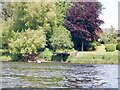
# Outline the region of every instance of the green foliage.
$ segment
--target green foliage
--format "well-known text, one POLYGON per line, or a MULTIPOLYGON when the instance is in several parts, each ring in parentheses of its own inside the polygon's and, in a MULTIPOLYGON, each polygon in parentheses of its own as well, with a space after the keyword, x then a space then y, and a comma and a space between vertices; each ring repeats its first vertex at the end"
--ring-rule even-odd
MULTIPOLYGON (((36 2, 38 3, 33 2, 35 3, 27 3, 27 9, 25 10, 27 14, 24 18, 25 22, 26 22, 26 26, 32 29, 36 29, 39 27, 37 26, 48 27, 48 26, 51 27, 48 25, 53 25, 55 22, 56 15, 55 12, 55 4, 51 2, 52 3, 48 2, 44 2, 44 3, 39 2, 41 3, 36 2)), ((46 27, 45 30, 47 30, 46 27)))
POLYGON ((68 0, 68 2, 64 1, 66 2, 62 1, 64 2, 56 2, 56 17, 57 25, 60 26, 58 25, 63 25, 64 19, 66 15, 69 8, 70 8, 71 4, 68 0))
POLYGON ((22 3, 12 3, 12 7, 13 13, 12 17, 13 21, 14 22, 12 27, 13 31, 18 32, 25 31, 23 30, 27 29, 26 25, 24 24, 26 23, 24 19, 24 18, 27 14, 27 12, 25 11, 27 8, 26 3, 24 2, 20 2, 22 3))
POLYGON ((89 42, 88 51, 91 51, 96 50, 96 46, 97 46, 96 42, 89 42))
POLYGON ((120 52, 120 44, 119 42, 116 46, 116 50, 119 50, 120 52))
POLYGON ((116 35, 115 30, 112 26, 110 30, 112 31, 109 33, 104 33, 100 34, 100 39, 103 43, 104 41, 104 44, 116 44, 117 42, 117 33, 116 35))
POLYGON ((53 34, 50 39, 50 44, 53 50, 55 51, 59 50, 72 49, 73 47, 73 42, 71 41, 71 37, 70 33, 67 29, 62 26, 58 26, 60 27, 55 27, 53 31, 53 34))
POLYGON ((106 45, 105 50, 108 52, 112 52, 116 50, 116 46, 112 44, 108 44, 110 45, 106 45))
POLYGON ((9 38, 11 38, 13 35, 13 33, 11 29, 13 21, 12 23, 12 20, 7 20, 9 21, 3 21, 1 24, 1 29, 2 35, 1 36, 2 40, 1 44, 2 42, 2 48, 4 49, 8 49, 8 45, 9 41, 8 42, 9 38))
POLYGON ((53 55, 52 51, 47 48, 38 56, 41 58, 43 58, 50 61, 52 60, 52 55, 53 55))
POLYGON ((9 42, 9 49, 10 53, 16 56, 15 58, 18 56, 23 56, 27 54, 27 55, 32 54, 37 54, 37 50, 41 48, 44 48, 45 46, 46 40, 44 32, 42 28, 39 28, 39 30, 27 30, 24 32, 20 32, 22 33, 17 32, 15 33, 14 31, 14 37, 9 40, 10 44, 9 42))
POLYGON ((24 31, 29 28, 33 30, 35 30, 39 28, 40 27, 44 28, 44 31, 46 35, 47 46, 49 46, 49 39, 51 36, 53 28, 52 30, 52 28, 55 24, 57 20, 56 19, 56 7, 54 2, 31 2, 27 3, 13 3, 14 10, 12 11, 14 12, 13 15, 14 22, 13 29, 15 31, 20 31, 18 32, 24 31))
POLYGON ((95 42, 97 46, 101 46, 101 43, 97 41, 95 41, 95 42))
MULTIPOLYGON (((64 17, 66 14, 67 9, 69 8, 70 4, 69 2, 44 2, 40 3, 32 2, 19 2, 21 3, 16 2, 14 3, 3 3, 4 5, 2 12, 4 12, 4 20, 1 25, 2 37, 3 43, 1 40, 3 48, 8 49, 9 53, 11 53, 14 59, 15 58, 21 58, 24 56, 33 54, 37 54, 37 50, 45 47, 46 44, 46 47, 50 48, 52 47, 55 51, 59 50, 59 49, 63 51, 65 49, 70 49, 73 47, 73 43, 71 42, 71 38, 70 33, 68 30, 63 27, 63 23, 64 17), (8 12, 12 11, 11 12, 11 13, 8 12), (8 21, 5 21, 6 20, 8 21), (55 27, 56 26, 58 27, 55 27)), ((44 52, 49 52, 49 49, 48 51, 45 49, 46 50, 42 53, 46 54, 44 52)), ((51 60, 50 58, 46 57, 46 59, 51 60)), ((48 56, 50 55, 45 54, 48 56)))
POLYGON ((29 3, 22 2, 20 3, 14 3, 12 4, 13 8, 13 17, 14 23, 13 27, 14 31, 18 31, 20 32, 25 30, 29 28, 33 30, 33 29, 35 30, 39 28, 39 26, 42 27, 44 27, 44 30, 47 31, 51 30, 50 27, 55 24, 55 20, 56 16, 55 11, 55 3, 49 2, 43 2, 45 3, 38 2, 40 3, 36 2, 38 3, 34 2, 35 3, 31 2, 33 3, 29 2, 29 3))

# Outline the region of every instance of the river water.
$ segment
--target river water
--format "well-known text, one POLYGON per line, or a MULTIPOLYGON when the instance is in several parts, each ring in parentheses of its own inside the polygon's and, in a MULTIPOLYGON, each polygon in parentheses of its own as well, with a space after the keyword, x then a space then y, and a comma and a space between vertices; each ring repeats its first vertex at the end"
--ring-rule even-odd
POLYGON ((41 64, 36 63, 18 62, 2 62, 2 70, 0 73, 0 77, 2 77, 2 88, 26 88, 24 87, 31 88, 118 88, 118 65, 102 64, 96 64, 92 65, 80 64, 60 63, 55 63, 57 62, 51 63, 39 63, 41 64))

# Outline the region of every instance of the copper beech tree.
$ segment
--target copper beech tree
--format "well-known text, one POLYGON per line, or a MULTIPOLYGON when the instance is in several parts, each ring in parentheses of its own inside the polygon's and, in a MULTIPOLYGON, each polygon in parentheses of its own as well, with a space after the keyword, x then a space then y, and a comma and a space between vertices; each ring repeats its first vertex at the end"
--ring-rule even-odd
POLYGON ((99 14, 101 14, 101 12, 102 8, 103 10, 102 5, 101 3, 96 1, 97 2, 73 2, 71 8, 70 7, 65 18, 65 20, 64 24, 68 30, 70 30, 73 37, 74 44, 75 44, 78 49, 79 47, 78 51, 79 50, 83 51, 84 45, 86 44, 86 40, 87 42, 96 40, 98 38, 97 34, 98 32, 102 32, 101 28, 99 26, 104 23, 103 21, 99 19, 99 14))

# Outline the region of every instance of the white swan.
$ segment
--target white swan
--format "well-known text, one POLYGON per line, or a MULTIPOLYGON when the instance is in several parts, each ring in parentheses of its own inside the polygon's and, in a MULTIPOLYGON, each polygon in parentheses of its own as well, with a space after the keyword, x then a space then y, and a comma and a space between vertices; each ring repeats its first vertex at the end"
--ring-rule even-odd
POLYGON ((41 60, 36 60, 34 61, 28 60, 28 62, 40 63, 41 63, 41 60))

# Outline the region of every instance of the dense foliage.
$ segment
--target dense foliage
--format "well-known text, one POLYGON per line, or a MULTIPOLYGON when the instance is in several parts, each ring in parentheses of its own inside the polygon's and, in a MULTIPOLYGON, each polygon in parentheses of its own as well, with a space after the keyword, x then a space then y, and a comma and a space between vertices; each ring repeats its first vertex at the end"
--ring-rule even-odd
POLYGON ((56 2, 56 25, 58 25, 59 26, 64 24, 64 20, 66 16, 66 14, 68 10, 71 6, 72 4, 69 2, 56 2))
POLYGON ((65 21, 65 25, 72 33, 74 42, 77 46, 75 47, 79 50, 83 50, 83 45, 85 44, 84 42, 85 40, 90 41, 96 40, 98 38, 97 36, 97 32, 102 32, 99 26, 104 23, 103 22, 103 21, 99 19, 99 14, 100 14, 102 9, 102 5, 101 3, 96 1, 97 2, 73 2, 73 4, 72 5, 68 11, 65 21), (79 44, 76 44, 77 43, 79 44))
POLYGON ((21 56, 21 57, 26 55, 37 54, 37 50, 41 48, 44 48, 46 43, 46 40, 45 35, 42 29, 41 28, 38 30, 27 30, 24 32, 20 32, 22 33, 17 32, 13 34, 15 36, 9 40, 9 50, 12 55, 13 53, 13 57, 14 55, 16 59, 18 57, 16 56, 21 56))
POLYGON ((60 27, 55 27, 53 31, 53 34, 50 39, 50 44, 53 50, 55 51, 59 50, 63 50, 63 51, 68 49, 68 50, 73 48, 73 44, 71 40, 70 32, 65 28, 62 26, 58 26, 60 27))
POLYGON ((112 52, 116 50, 116 46, 113 44, 109 44, 111 45, 106 45, 105 49, 106 49, 107 52, 112 52))
MULTIPOLYGON (((2 3, 2 14, 0 17, 0 26, 1 24, 0 30, 2 30, 2 36, 1 34, 2 42, 2 49, 5 49, 1 52, 5 51, 11 55, 12 59, 19 60, 34 60, 38 57, 40 59, 42 58, 48 60, 59 60, 66 61, 69 55, 63 55, 63 57, 62 58, 60 53, 67 52, 72 52, 76 50, 87 50, 91 51, 95 50, 97 45, 101 45, 99 44, 101 43, 97 42, 99 32, 102 32, 100 28, 99 27, 103 22, 103 21, 99 19, 99 13, 100 15, 102 9, 102 5, 101 3, 96 1, 97 2, 41 2, 33 2, 23 2, 17 3, 19 2, 9 3, 2 3)), ((112 43, 116 43, 116 35, 113 33, 107 36, 112 36, 106 41, 112 43)), ((110 50, 109 49, 108 45, 105 50, 110 51, 112 46, 111 45, 110 50)), ((101 41, 106 39, 104 37, 100 37, 101 41)))
POLYGON ((52 60, 53 52, 47 48, 39 55, 39 58, 43 58, 43 59, 51 61, 52 60))
POLYGON ((13 32, 11 29, 12 27, 12 22, 13 24, 12 20, 2 21, 1 19, 1 28, 2 36, 1 34, 2 42, 2 48, 4 49, 8 49, 9 37, 10 39, 13 35, 12 36, 13 32))
POLYGON ((89 45, 87 50, 90 51, 96 50, 96 46, 97 46, 96 42, 89 42, 89 45))
POLYGON ((120 44, 119 42, 116 46, 116 50, 119 50, 120 52, 120 44))
POLYGON ((100 36, 100 41, 104 43, 105 44, 116 44, 117 42, 117 34, 113 32, 111 33, 107 34, 109 33, 102 33, 100 36))

